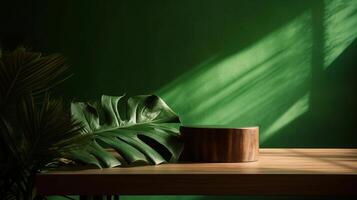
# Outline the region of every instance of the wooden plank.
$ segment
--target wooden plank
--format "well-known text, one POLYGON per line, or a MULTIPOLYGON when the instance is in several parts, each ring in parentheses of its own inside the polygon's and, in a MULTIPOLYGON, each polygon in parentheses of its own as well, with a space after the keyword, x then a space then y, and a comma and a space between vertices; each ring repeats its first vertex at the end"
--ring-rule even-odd
POLYGON ((158 195, 162 194, 181 195, 298 195, 357 195, 356 187, 357 183, 357 149, 261 149, 259 161, 242 163, 190 163, 168 164, 156 166, 146 166, 126 168, 73 170, 69 171, 55 171, 37 174, 37 185, 38 193, 43 195, 66 194, 84 194, 88 195, 105 194, 117 194, 158 195))

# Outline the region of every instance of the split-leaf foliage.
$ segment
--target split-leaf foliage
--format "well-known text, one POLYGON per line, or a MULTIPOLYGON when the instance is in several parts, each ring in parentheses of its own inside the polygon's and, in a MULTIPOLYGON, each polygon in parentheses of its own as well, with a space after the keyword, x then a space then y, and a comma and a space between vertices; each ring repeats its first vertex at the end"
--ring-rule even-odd
POLYGON ((92 142, 87 148, 74 151, 72 155, 74 159, 95 165, 99 167, 112 167, 120 165, 161 164, 160 163, 177 161, 183 147, 179 137, 178 123, 180 122, 178 117, 161 98, 155 95, 143 95, 131 97, 127 100, 122 96, 109 96, 103 95, 100 102, 90 103, 77 102, 71 104, 71 110, 74 118, 84 124, 84 133, 90 135, 94 138, 92 142), (119 159, 112 154, 105 150, 105 148, 112 148, 120 155, 119 159))

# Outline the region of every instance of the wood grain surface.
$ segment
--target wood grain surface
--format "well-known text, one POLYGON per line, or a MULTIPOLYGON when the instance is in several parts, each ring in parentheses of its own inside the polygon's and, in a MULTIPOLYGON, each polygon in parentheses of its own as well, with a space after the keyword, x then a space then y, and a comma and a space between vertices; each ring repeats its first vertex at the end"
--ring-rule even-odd
POLYGON ((127 168, 60 170, 37 174, 37 192, 44 195, 77 194, 95 195, 102 194, 170 195, 343 195, 357 195, 357 149, 260 149, 260 159, 256 162, 234 163, 188 163, 166 164, 155 166, 144 166, 127 168))
POLYGON ((237 128, 211 127, 197 127, 181 126, 180 130, 184 143, 184 151, 181 157, 181 160, 196 162, 250 162, 258 160, 259 148, 259 127, 237 128))

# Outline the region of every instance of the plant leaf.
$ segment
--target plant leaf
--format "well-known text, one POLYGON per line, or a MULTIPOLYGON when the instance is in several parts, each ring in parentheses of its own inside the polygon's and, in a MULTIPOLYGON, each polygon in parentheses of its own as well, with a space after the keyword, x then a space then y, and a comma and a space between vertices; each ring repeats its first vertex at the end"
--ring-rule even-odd
POLYGON ((65 64, 65 58, 58 54, 54 54, 46 56, 43 56, 39 53, 27 51, 25 48, 20 47, 11 52, 4 52, 0 59, 0 105, 11 102, 27 95, 34 95, 43 93, 57 84, 65 80, 69 76, 61 77, 68 68, 65 64))
POLYGON ((41 102, 43 105, 35 104, 33 97, 29 96, 20 100, 14 112, 17 117, 15 121, 9 121, 0 114, 0 145, 1 151, 0 162, 1 172, 0 180, 5 180, 10 182, 0 182, 0 196, 13 189, 15 190, 8 195, 23 195, 21 196, 32 195, 34 184, 34 177, 36 172, 50 162, 64 156, 69 152, 86 146, 91 140, 90 135, 84 135, 81 131, 82 127, 79 123, 72 119, 68 112, 64 108, 61 101, 50 99, 46 94, 41 102), (11 194, 14 192, 19 194, 11 194))
POLYGON ((166 162, 176 162, 183 148, 179 135, 177 123, 180 122, 178 115, 159 97, 155 95, 142 95, 131 97, 125 103, 124 96, 112 96, 102 95, 100 103, 93 104, 81 102, 76 102, 71 104, 71 111, 74 118, 83 123, 85 129, 84 133, 93 135, 93 141, 89 148, 73 152, 72 158, 77 159, 89 164, 95 163, 101 167, 111 167, 122 164, 119 160, 112 155, 103 153, 103 148, 111 148, 117 151, 120 155, 129 165, 146 164, 158 164, 166 162), (161 153, 163 149, 170 153, 170 158, 167 158, 161 153), (142 138, 146 137, 160 145, 155 145, 149 143, 151 142, 142 138), (88 157, 92 155, 88 162, 80 158, 88 157), (119 105, 126 105, 120 108, 119 105), (92 160, 95 157, 97 161, 92 160))

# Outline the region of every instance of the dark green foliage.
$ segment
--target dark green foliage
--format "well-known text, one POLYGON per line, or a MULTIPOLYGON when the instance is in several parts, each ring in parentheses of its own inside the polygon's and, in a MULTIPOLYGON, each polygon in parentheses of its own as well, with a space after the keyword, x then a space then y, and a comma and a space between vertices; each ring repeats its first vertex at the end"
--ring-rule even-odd
POLYGON ((4 52, 0 60, 0 199, 33 199, 35 195, 34 188, 34 177, 37 171, 47 165, 48 163, 55 162, 62 157, 69 151, 87 144, 88 140, 88 136, 82 135, 80 131, 82 128, 80 124, 72 119, 69 113, 64 107, 61 101, 51 99, 47 93, 50 88, 64 80, 61 76, 66 69, 63 56, 57 55, 41 56, 41 54, 27 51, 23 48, 19 48, 11 52, 4 52))

